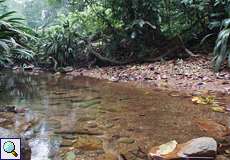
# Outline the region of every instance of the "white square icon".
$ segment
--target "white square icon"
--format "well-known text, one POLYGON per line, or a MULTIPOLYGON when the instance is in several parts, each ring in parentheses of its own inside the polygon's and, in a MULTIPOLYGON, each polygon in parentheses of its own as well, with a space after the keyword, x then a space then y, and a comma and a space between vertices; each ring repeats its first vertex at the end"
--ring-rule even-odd
POLYGON ((11 139, 1 138, 0 145, 1 143, 1 149, 0 160, 20 160, 21 158, 21 154, 20 156, 21 150, 21 140, 16 138, 11 139))

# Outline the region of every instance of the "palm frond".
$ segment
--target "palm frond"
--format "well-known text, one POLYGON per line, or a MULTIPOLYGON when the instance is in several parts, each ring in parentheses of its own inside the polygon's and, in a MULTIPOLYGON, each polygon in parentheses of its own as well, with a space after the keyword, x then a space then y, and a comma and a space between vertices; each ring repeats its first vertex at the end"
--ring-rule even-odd
POLYGON ((15 11, 11 11, 9 12, 8 12, 0 16, 0 19, 3 19, 8 17, 11 16, 16 13, 15 11))
MULTIPOLYGON (((26 47, 25 42, 29 39, 33 40, 36 38, 35 37, 27 33, 32 33, 31 29, 28 28, 24 26, 23 21, 24 19, 13 16, 16 12, 15 11, 11 11, 0 15, 0 49, 1 53, 0 58, 0 65, 2 64, 11 63, 14 61, 16 62, 21 61, 23 62, 32 60, 34 55, 32 51, 26 47)), ((0 0, 0 4, 4 2, 4 0, 0 0)))
POLYGON ((229 57, 229 46, 230 48, 229 44, 230 28, 228 29, 224 29, 219 33, 216 43, 216 45, 214 49, 214 56, 215 56, 213 60, 214 69, 216 72, 220 70, 221 65, 226 58, 229 57))

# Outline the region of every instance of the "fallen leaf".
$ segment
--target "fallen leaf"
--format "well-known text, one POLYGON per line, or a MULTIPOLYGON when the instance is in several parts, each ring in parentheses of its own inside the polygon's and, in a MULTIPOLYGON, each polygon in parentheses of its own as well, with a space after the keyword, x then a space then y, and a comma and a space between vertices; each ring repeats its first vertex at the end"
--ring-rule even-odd
POLYGON ((230 112, 230 106, 227 106, 226 111, 230 112))
POLYGON ((171 96, 174 97, 179 97, 181 95, 177 92, 172 92, 168 94, 171 96))
POLYGON ((219 112, 224 113, 225 111, 224 107, 212 107, 212 110, 215 112, 219 112))
POLYGON ((167 82, 163 82, 162 80, 159 84, 160 87, 164 88, 168 88, 169 87, 167 82))
POLYGON ((226 154, 230 154, 230 150, 228 149, 226 150, 225 151, 226 154))
POLYGON ((143 94, 148 95, 151 93, 147 91, 143 94))
POLYGON ((214 103, 215 99, 215 97, 213 96, 208 96, 205 98, 208 103, 209 104, 210 104, 214 103))
POLYGON ((192 98, 192 102, 194 102, 198 104, 204 104, 205 105, 210 104, 214 104, 215 102, 215 97, 211 96, 206 96, 208 97, 202 96, 196 96, 192 98))
POLYGON ((192 102, 197 102, 199 99, 199 97, 192 97, 192 102))

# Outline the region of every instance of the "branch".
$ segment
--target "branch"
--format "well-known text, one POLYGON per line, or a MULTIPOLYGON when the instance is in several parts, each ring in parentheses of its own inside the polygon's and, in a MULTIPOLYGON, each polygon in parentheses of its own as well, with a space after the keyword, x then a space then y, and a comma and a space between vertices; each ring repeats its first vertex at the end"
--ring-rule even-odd
POLYGON ((100 60, 114 64, 121 65, 123 65, 134 62, 133 60, 129 61, 125 61, 123 62, 115 60, 113 60, 103 56, 95 51, 92 46, 90 41, 88 41, 88 47, 87 48, 91 54, 92 54, 100 60))
MULTIPOLYGON (((154 58, 142 58, 134 60, 124 61, 118 61, 113 59, 109 59, 109 58, 103 56, 94 50, 92 46, 90 41, 88 41, 88 45, 87 49, 89 50, 89 53, 93 54, 95 57, 102 61, 117 65, 124 65, 136 62, 147 62, 151 63, 154 62, 159 61, 163 58, 167 56, 172 53, 172 51, 176 50, 177 48, 178 50, 178 47, 174 47, 174 48, 168 51, 162 55, 154 58)), ((154 50, 157 51, 157 49, 154 50)))
POLYGON ((191 51, 187 48, 186 48, 184 43, 180 35, 177 35, 178 38, 180 42, 182 47, 186 53, 193 57, 197 57, 200 55, 196 55, 191 51))

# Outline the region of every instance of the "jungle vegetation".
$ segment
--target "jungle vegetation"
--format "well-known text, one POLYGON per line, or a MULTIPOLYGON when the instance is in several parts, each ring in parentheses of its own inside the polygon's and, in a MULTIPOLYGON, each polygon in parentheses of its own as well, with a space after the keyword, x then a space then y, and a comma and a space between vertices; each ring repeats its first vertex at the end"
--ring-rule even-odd
POLYGON ((32 64, 47 67, 55 63, 57 67, 73 66, 73 67, 97 65, 119 65, 131 63, 153 62, 158 60, 183 56, 196 56, 197 51, 206 54, 211 53, 214 71, 219 71, 226 61, 230 68, 230 44, 229 40, 230 32, 230 0, 121 0, 16 0, 0 0, 0 66, 27 65, 32 64))

